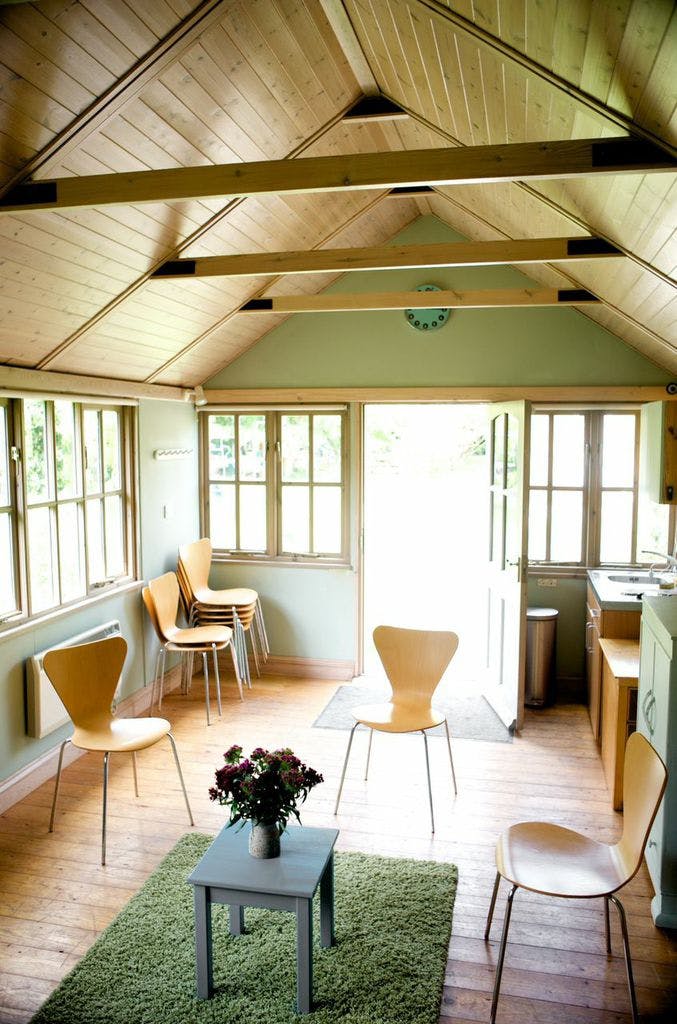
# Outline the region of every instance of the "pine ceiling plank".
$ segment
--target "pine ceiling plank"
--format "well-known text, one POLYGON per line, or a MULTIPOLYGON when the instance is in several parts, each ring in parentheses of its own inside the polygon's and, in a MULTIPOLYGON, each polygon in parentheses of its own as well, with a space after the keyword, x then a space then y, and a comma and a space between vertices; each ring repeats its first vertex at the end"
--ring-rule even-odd
POLYGON ((351 3, 348 12, 353 22, 360 25, 358 36, 368 58, 370 65, 373 69, 381 92, 391 97, 396 97, 400 91, 397 69, 385 43, 380 18, 375 14, 372 0, 357 0, 356 4, 351 3))
MULTIPOLYGON (((135 55, 126 43, 117 38, 109 29, 106 24, 82 3, 73 4, 68 2, 60 5, 58 12, 49 11, 52 17, 57 17, 60 28, 109 72, 114 82, 124 75, 134 63, 136 59, 135 55)), ((45 10, 44 3, 41 8, 45 10)))
POLYGON ((137 14, 140 4, 130 4, 116 0, 96 0, 96 15, 108 28, 111 33, 119 40, 129 46, 137 58, 148 52, 157 41, 157 37, 137 14))
POLYGON ((92 102, 96 95, 83 87, 68 74, 33 48, 28 46, 7 27, 2 28, 2 61, 10 70, 30 83, 36 89, 47 93, 72 115, 77 114, 92 102))
POLYGON ((628 15, 634 0, 616 0, 613 6, 607 3, 594 3, 590 5, 590 18, 580 83, 582 88, 604 102, 608 101, 610 86, 628 15))
MULTIPOLYGON (((591 8, 595 6, 588 0, 569 0, 564 4, 558 4, 554 22, 553 49, 551 65, 553 71, 576 86, 580 86, 590 22, 591 8)), ((541 16, 544 21, 547 16, 542 10, 541 16)))
POLYGON ((654 64, 636 106, 635 116, 651 127, 654 132, 674 141, 677 137, 677 126, 675 115, 677 108, 677 90, 675 70, 675 55, 677 51, 677 5, 673 9, 672 17, 654 64))
POLYGON ((358 91, 364 95, 377 94, 379 90, 346 13, 341 0, 320 0, 319 4, 312 0, 302 0, 304 10, 308 18, 315 23, 330 58, 334 63, 348 95, 353 96, 358 91))
MULTIPOLYGON (((656 0, 650 3, 634 0, 626 24, 614 71, 607 101, 612 106, 624 112, 633 112, 651 75, 659 48, 674 12, 674 4, 668 0, 656 0), (626 70, 632 68, 629 75, 626 70)), ((672 75, 674 78, 674 55, 672 75)))

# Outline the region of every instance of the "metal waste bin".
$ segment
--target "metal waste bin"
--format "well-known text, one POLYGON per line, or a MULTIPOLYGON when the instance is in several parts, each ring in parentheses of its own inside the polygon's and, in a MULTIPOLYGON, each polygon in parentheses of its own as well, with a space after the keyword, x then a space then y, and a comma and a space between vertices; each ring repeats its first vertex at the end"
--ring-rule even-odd
POLYGON ((525 704, 534 707, 542 707, 552 702, 554 698, 555 664, 555 647, 558 610, 551 608, 527 608, 527 638, 525 704))

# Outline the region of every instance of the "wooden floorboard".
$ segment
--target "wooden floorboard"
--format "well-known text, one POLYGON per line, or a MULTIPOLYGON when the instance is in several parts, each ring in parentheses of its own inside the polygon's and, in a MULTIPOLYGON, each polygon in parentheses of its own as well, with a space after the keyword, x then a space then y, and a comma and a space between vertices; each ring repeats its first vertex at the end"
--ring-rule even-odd
MULTIPOLYGON (((207 792, 224 750, 236 741, 246 748, 287 745, 324 774, 326 782, 312 793, 302 815, 304 824, 341 827, 338 848, 456 862, 460 877, 439 1024, 487 1022, 503 909, 500 898, 490 944, 481 938, 494 876, 494 846, 499 832, 513 821, 544 818, 611 842, 618 836, 623 818, 613 810, 584 707, 574 705, 528 712, 524 732, 510 744, 453 740, 459 795, 453 799, 444 740, 430 740, 436 819, 436 836, 430 834, 422 745, 419 737, 378 736, 374 743, 369 783, 362 781, 367 738, 357 734, 338 819, 332 811, 348 733, 311 726, 339 684, 264 676, 240 702, 227 685, 222 717, 206 727, 201 685, 197 680, 190 696, 169 695, 162 713, 172 721, 198 830, 215 834, 225 821, 224 811, 209 801, 207 792)), ((0 1024, 24 1024, 63 976, 72 968, 188 827, 169 747, 157 746, 139 755, 140 797, 134 798, 130 759, 112 758, 108 830, 108 866, 99 866, 101 759, 88 753, 64 770, 55 833, 47 834, 53 784, 46 783, 0 817, 0 1024)), ((614 958, 605 957, 602 907, 587 901, 552 901, 523 891, 516 897, 498 1015, 498 1024, 627 1024, 631 1021, 618 924, 612 919, 614 958)), ((677 998, 677 935, 655 928, 648 909, 653 890, 645 867, 624 891, 641 1019, 652 1024, 673 1020, 677 998)))

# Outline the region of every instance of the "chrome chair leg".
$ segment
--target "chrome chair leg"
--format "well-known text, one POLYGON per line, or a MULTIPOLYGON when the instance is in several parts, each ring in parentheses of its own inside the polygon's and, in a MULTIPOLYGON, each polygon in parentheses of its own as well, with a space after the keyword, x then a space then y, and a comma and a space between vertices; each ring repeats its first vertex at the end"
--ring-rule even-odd
POLYGON ((493 890, 486 923, 484 935, 484 940, 488 942, 497 897, 501 878, 500 872, 497 871, 493 890))
POLYGON ((433 806, 433 802, 431 782, 429 760, 427 737, 425 730, 421 730, 424 742, 428 786, 431 822, 431 830, 434 835, 435 829, 433 806))
POLYGON ((338 812, 338 809, 343 787, 349 756, 355 731, 358 725, 357 721, 353 726, 350 733, 349 740, 346 752, 343 768, 334 811, 335 816, 338 812))
POLYGON ((632 1011, 632 1018, 633 1024, 638 1024, 639 1018, 634 983, 630 951, 626 917, 622 902, 614 895, 609 895, 608 900, 614 903, 618 912, 621 926, 627 979, 632 1011))
POLYGON ((223 716, 222 715, 221 692, 220 685, 220 678, 219 673, 217 652, 215 644, 212 644, 212 650, 216 685, 217 703, 219 717, 223 716))
POLYGON ((205 700, 207 721, 207 725, 210 726, 210 703, 209 682, 209 678, 207 662, 207 654, 203 651, 202 653, 203 669, 205 692, 205 700))
POLYGON ((54 829, 54 822, 61 775, 64 751, 67 744, 71 742, 69 737, 62 742, 60 748, 53 800, 50 819, 49 832, 52 833, 54 829))
POLYGON ((453 759, 447 720, 445 718, 444 722, 451 769, 455 797, 458 793, 453 759))
POLYGON ((134 781, 135 795, 138 799, 139 794, 138 783, 137 758, 137 752, 132 750, 132 755, 133 775, 134 781))
POLYGON ((159 671, 163 645, 159 645, 156 655, 154 666, 154 672, 152 682, 150 705, 151 715, 155 702, 155 695, 159 680, 159 671))
POLYGON ((490 1014, 490 1024, 495 1024, 496 1012, 500 989, 501 980, 506 948, 508 932, 512 909, 513 898, 518 887, 513 885, 508 895, 507 900, 504 922, 496 971, 495 981, 490 1014))
POLYGON ((109 763, 110 751, 104 752, 103 767, 103 797, 102 820, 102 834, 101 857, 101 863, 104 867, 106 860, 106 832, 107 810, 108 783, 109 771, 109 763))
POLYGON ((242 685, 235 646, 234 637, 231 637, 231 640, 229 644, 234 669, 235 677, 239 692, 240 700, 244 700, 242 685))
POLYGON ((170 731, 167 735, 169 740, 170 740, 183 794, 189 817, 190 825, 194 826, 194 822, 185 785, 180 763, 176 746, 175 741, 170 731))
POLYGON ((161 673, 159 683, 159 690, 158 711, 161 710, 164 693, 164 681, 166 662, 166 647, 163 646, 162 651, 161 673))
POLYGON ((367 781, 368 777, 368 772, 369 768, 372 745, 374 730, 370 729, 368 748, 365 770, 364 780, 367 781))
POLYGON ((252 628, 251 622, 248 632, 251 648, 254 659, 257 676, 259 679, 261 675, 259 662, 258 649, 255 632, 252 628))
POLYGON ((261 602, 257 596, 255 607, 255 616, 260 635, 262 640, 262 644, 264 652, 264 660, 266 660, 270 652, 270 648, 266 631, 261 602))
POLYGON ((609 909, 609 897, 605 896, 603 899, 604 905, 605 935, 607 956, 611 956, 612 954, 610 930, 609 909))

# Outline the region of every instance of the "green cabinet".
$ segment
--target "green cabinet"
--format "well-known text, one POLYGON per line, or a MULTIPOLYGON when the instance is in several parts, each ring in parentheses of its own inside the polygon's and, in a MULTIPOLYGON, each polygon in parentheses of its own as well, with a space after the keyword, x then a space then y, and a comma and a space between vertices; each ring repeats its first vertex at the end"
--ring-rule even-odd
POLYGON ((677 928, 677 596, 644 599, 641 623, 637 729, 648 739, 667 765, 669 775, 667 789, 650 834, 646 850, 646 860, 656 893, 651 905, 654 922, 661 927, 677 928))
POLYGON ((650 500, 657 503, 677 503, 677 402, 669 401, 659 401, 642 405, 640 420, 640 491, 650 500))

